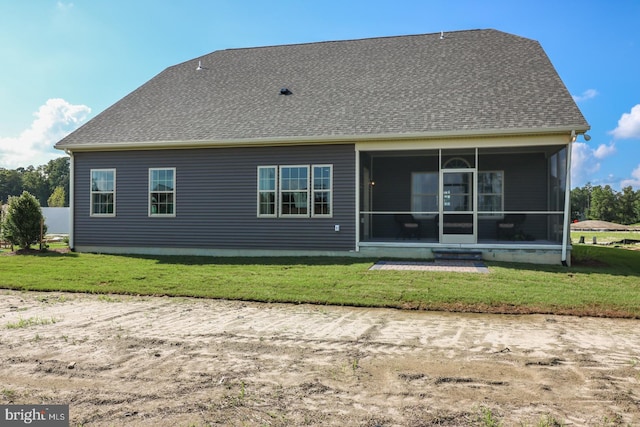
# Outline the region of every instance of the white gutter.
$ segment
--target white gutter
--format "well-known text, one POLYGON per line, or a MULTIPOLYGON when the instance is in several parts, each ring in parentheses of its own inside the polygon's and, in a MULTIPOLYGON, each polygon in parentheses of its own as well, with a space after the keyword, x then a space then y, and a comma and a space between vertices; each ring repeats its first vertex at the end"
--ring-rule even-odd
POLYGON ((74 157, 73 153, 69 150, 65 150, 65 153, 70 156, 70 167, 69 190, 69 204, 70 208, 69 229, 69 247, 72 251, 74 248, 74 202, 74 157))
POLYGON ((561 262, 563 266, 568 266, 567 259, 567 253, 569 242, 570 210, 571 184, 571 171, 572 149, 572 143, 576 141, 577 136, 575 131, 572 131, 572 135, 570 143, 567 146, 567 157, 565 198, 564 215, 563 234, 561 262))
POLYGON ((559 134, 572 132, 583 133, 589 130, 589 126, 577 125, 568 127, 496 129, 468 130, 440 131, 416 133, 337 135, 302 136, 255 138, 246 138, 211 140, 204 140, 182 141, 177 140, 161 141, 103 142, 71 144, 64 144, 55 148, 63 150, 87 151, 178 149, 214 147, 221 146, 245 147, 258 146, 318 144, 325 143, 346 143, 378 141, 419 140, 429 139, 468 138, 492 136, 513 136, 559 134))

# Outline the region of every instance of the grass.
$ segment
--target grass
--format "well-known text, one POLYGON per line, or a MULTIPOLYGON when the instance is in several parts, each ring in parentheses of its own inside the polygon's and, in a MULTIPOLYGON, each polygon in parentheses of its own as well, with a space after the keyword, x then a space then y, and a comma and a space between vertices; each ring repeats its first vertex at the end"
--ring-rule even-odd
POLYGON ((581 236, 585 237, 585 243, 590 245, 593 241, 593 238, 596 237, 597 243, 600 244, 610 244, 614 242, 618 242, 624 239, 640 240, 640 231, 632 232, 610 232, 602 231, 604 232, 596 231, 571 231, 571 238, 573 244, 578 243, 581 236))
POLYGON ((53 317, 49 319, 36 317, 31 317, 26 319, 22 318, 15 322, 10 322, 6 324, 6 329, 16 329, 27 328, 33 326, 46 325, 50 324, 54 324, 58 321, 53 317))
POLYGON ((374 259, 313 257, 281 258, 237 258, 133 256, 47 252, 1 257, 0 288, 41 291, 61 291, 103 294, 162 295, 293 303, 303 303, 436 310, 505 313, 543 313, 640 318, 640 252, 592 245, 574 245, 574 267, 500 263, 489 263, 491 274, 402 271, 368 271, 374 259))

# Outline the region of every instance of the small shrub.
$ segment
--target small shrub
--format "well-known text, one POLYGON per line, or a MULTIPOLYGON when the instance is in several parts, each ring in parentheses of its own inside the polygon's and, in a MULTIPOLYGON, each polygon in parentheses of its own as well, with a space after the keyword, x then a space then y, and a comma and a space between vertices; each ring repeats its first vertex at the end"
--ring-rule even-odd
POLYGON ((4 239, 12 244, 24 249, 28 249, 31 245, 40 241, 41 235, 46 234, 47 228, 45 224, 41 230, 41 224, 43 217, 40 204, 34 196, 25 191, 20 197, 10 197, 6 215, 2 223, 2 232, 4 239))

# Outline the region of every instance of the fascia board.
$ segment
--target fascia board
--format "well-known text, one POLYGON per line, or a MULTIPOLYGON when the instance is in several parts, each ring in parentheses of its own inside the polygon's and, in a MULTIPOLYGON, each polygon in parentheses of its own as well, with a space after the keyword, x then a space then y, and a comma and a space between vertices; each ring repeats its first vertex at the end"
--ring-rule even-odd
POLYGON ((324 136, 257 138, 214 140, 184 141, 153 141, 89 143, 66 144, 56 145, 56 149, 73 152, 88 151, 154 150, 163 149, 186 149, 220 147, 242 147, 319 144, 330 143, 336 144, 340 143, 418 141, 427 141, 453 139, 470 139, 496 137, 510 137, 544 135, 570 135, 573 130, 577 134, 583 134, 589 130, 589 126, 581 125, 550 128, 538 128, 483 130, 462 130, 438 132, 387 134, 353 135, 336 135, 324 136))

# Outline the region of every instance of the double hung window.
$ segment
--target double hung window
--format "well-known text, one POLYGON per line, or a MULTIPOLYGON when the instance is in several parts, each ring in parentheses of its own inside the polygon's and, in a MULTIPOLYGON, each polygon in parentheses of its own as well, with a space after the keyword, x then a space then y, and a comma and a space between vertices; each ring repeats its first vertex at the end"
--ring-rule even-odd
POLYGON ((306 217, 309 213, 309 166, 280 166, 280 216, 301 216, 306 217))
POLYGON ((175 216, 175 190, 176 168, 153 168, 149 170, 149 216, 175 216))
POLYGON ((258 216, 263 217, 276 217, 276 199, 277 187, 276 183, 277 173, 277 166, 260 166, 258 169, 258 216))
POLYGON ((91 179, 91 216, 115 216, 115 204, 116 182, 116 173, 115 169, 94 169, 90 171, 91 179))
POLYGON ((314 165, 313 168, 312 180, 313 184, 312 188, 313 196, 312 195, 313 207, 312 216, 332 216, 332 166, 328 165, 314 165))

